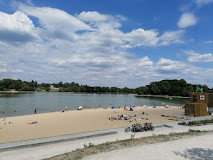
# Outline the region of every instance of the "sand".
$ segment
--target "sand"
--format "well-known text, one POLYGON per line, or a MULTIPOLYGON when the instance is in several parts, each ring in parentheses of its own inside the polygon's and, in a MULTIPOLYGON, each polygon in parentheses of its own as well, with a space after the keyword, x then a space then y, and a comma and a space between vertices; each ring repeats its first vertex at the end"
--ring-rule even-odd
POLYGON ((46 137, 53 136, 64 135, 68 134, 84 132, 122 127, 126 127, 130 126, 135 123, 143 123, 147 122, 158 123, 172 121, 167 118, 161 117, 161 114, 170 115, 183 113, 185 111, 178 107, 173 106, 169 108, 162 107, 156 107, 158 108, 147 107, 146 109, 143 107, 137 107, 132 111, 124 111, 123 108, 117 109, 105 109, 101 108, 97 109, 89 109, 80 111, 74 110, 75 111, 55 112, 38 114, 21 116, 13 117, 9 117, 4 120, 0 117, 0 143, 3 143, 16 141, 33 139, 46 137), (131 122, 123 120, 109 120, 109 117, 116 117, 121 114, 133 116, 136 115, 136 117, 130 119, 132 120, 137 119, 141 119, 141 120, 137 122, 135 121, 131 122), (149 115, 142 115, 143 111, 149 115), (143 120, 141 118, 147 118, 150 120, 143 120), (34 124, 28 124, 36 121, 38 122, 34 124), (11 122, 11 124, 8 123, 11 122))

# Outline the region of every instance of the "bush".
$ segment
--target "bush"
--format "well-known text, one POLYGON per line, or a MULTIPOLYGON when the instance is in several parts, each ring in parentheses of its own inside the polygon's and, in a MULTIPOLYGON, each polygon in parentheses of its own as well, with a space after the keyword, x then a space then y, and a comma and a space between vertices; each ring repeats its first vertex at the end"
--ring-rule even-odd
POLYGON ((197 121, 193 121, 189 122, 189 125, 206 125, 208 123, 213 123, 213 119, 209 120, 205 120, 197 121))

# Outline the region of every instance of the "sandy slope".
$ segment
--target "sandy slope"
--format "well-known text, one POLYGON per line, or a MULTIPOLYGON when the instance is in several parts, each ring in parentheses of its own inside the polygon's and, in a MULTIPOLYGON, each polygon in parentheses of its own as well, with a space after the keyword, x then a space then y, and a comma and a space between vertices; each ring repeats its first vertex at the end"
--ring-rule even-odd
POLYGON ((114 116, 118 117, 117 116, 122 114, 127 115, 137 115, 134 119, 149 118, 149 120, 140 120, 139 123, 143 123, 148 122, 158 123, 170 121, 166 118, 159 116, 162 114, 166 114, 170 115, 184 112, 183 110, 177 107, 173 107, 169 108, 161 107, 154 108, 150 107, 145 108, 143 107, 137 107, 133 112, 129 111, 124 111, 123 108, 119 109, 91 109, 79 111, 73 111, 59 112, 30 115, 14 117, 8 117, 4 122, 2 118, 0 120, 0 143, 23 140, 33 139, 37 138, 53 136, 84 132, 98 130, 114 128, 131 126, 136 121, 131 122, 123 120, 111 121, 107 118, 114 116), (36 124, 28 124, 35 121, 39 122, 36 124), (143 112, 143 111, 149 115, 144 115, 140 114, 143 112), (13 124, 8 124, 10 122, 13 124))

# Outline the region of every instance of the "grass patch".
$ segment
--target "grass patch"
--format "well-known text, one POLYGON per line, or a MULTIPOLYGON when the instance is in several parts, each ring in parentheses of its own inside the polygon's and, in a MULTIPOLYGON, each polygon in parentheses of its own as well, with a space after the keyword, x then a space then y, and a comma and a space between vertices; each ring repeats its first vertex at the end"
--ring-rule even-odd
POLYGON ((191 126, 195 125, 196 126, 201 125, 205 125, 209 123, 213 123, 213 118, 209 120, 206 120, 194 121, 188 122, 190 123, 186 125, 191 126))
POLYGON ((73 157, 73 160, 79 160, 83 158, 83 156, 76 155, 78 156, 73 157))
POLYGON ((193 132, 191 133, 196 132, 194 133, 198 132, 202 132, 199 130, 195 130, 189 129, 189 132, 193 132))
POLYGON ((213 133, 213 131, 209 131, 191 130, 191 128, 188 132, 182 133, 171 133, 168 135, 160 135, 149 137, 144 137, 136 139, 130 139, 112 142, 107 142, 102 144, 90 146, 86 147, 82 149, 78 149, 74 151, 64 154, 53 157, 46 159, 47 160, 79 160, 87 156, 93 155, 99 153, 113 150, 118 149, 120 149, 128 147, 132 147, 142 145, 152 144, 161 142, 165 142, 173 140, 175 140, 192 136, 196 136, 211 133, 213 133))

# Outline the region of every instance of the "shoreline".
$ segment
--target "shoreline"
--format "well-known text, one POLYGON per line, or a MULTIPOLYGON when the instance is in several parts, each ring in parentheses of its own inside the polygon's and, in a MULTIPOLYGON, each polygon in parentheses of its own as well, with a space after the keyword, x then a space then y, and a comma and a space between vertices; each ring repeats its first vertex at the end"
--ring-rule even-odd
MULTIPOLYGON (((53 113, 60 113, 64 111, 65 112, 79 111, 78 109, 67 109, 69 110, 64 109, 64 110, 51 111, 43 112, 39 112, 39 111, 38 109, 36 115, 33 110, 32 112, 34 113, 28 114, 19 115, 9 116, 2 116, 4 115, 3 113, 0 117, 0 122, 1 120, 1 119, 6 118, 12 118, 26 116, 39 115, 53 113)), ((89 107, 83 106, 83 109, 81 110, 80 111, 94 110, 98 110, 98 109, 102 110, 103 108, 103 110, 112 109, 111 107, 96 107, 98 108, 93 107, 89 107)), ((120 107, 115 107, 115 111, 117 109, 122 109, 125 107, 123 106, 118 106, 120 107)), ((170 105, 170 107, 179 107, 175 105, 174 105, 170 105)), ((166 107, 164 106, 156 106, 156 108, 161 107, 166 107)), ((149 107, 153 108, 153 106, 147 106, 147 108, 151 108, 149 107)), ((138 107, 145 107, 143 106, 135 106, 138 107)), ((126 106, 126 108, 129 108, 129 106, 126 106)))
POLYGON ((133 95, 137 95, 132 93, 118 92, 64 92, 52 90, 48 91, 23 91, 11 90, 9 91, 0 91, 0 95, 2 93, 11 93, 9 94, 18 93, 71 93, 82 94, 86 93, 84 94, 120 94, 133 95))
POLYGON ((82 94, 119 94, 130 95, 138 97, 153 97, 166 98, 164 97, 173 98, 188 99, 190 98, 188 97, 176 96, 160 95, 140 95, 132 93, 116 92, 98 92, 100 93, 92 92, 63 92, 51 90, 49 91, 19 91, 14 90, 10 91, 0 91, 0 94, 5 93, 11 94, 26 93, 67 93, 82 94))
POLYGON ((140 97, 152 97, 165 98, 165 97, 172 98, 176 98, 185 99, 189 99, 189 97, 175 96, 161 95, 135 95, 133 96, 140 97))

